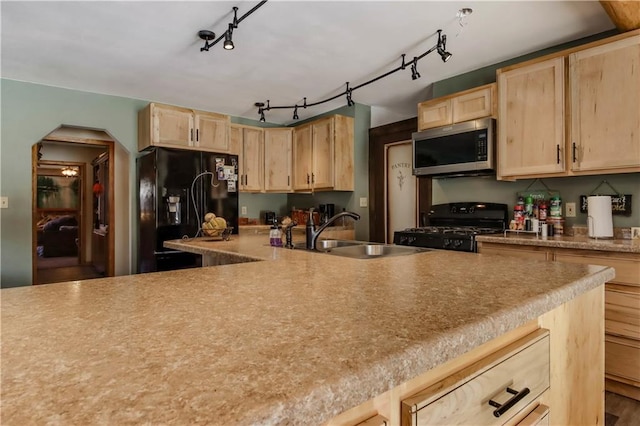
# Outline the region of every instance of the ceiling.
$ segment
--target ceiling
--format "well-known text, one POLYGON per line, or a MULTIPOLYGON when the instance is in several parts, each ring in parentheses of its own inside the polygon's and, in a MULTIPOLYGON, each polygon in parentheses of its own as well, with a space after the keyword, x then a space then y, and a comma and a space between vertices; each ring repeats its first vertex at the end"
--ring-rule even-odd
MULTIPOLYGON (((1 69, 3 78, 184 106, 255 119, 259 117, 253 103, 269 99, 272 105, 302 104, 303 98, 312 103, 343 92, 347 81, 352 87, 399 66, 404 52, 409 60, 436 45, 438 28, 447 36, 447 48, 454 56, 445 64, 435 52, 420 60, 417 67, 422 77, 412 81, 409 68, 353 92, 353 100, 405 118, 415 116, 417 102, 425 100, 431 83, 525 54, 615 28, 599 1, 346 1, 320 2, 271 0, 241 22, 233 34, 235 50, 225 51, 221 42, 206 52, 199 51, 204 43, 196 33, 205 28, 221 36, 233 18, 232 7, 237 5, 239 18, 256 5, 258 1, 68 2, 1 1, 1 69), (462 27, 455 13, 464 6, 474 10, 462 27)), ((301 120, 347 104, 343 96, 334 101, 298 112, 301 120)), ((273 110, 266 113, 266 121, 283 124, 292 123, 292 110, 273 110)))

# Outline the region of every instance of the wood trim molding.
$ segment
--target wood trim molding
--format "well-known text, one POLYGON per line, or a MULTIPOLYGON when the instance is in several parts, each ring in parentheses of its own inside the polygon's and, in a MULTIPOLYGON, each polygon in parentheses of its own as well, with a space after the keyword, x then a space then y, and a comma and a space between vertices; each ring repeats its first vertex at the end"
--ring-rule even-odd
POLYGON ((640 28, 640 3, 638 0, 628 1, 623 0, 611 1, 599 0, 602 6, 618 30, 624 32, 640 28))

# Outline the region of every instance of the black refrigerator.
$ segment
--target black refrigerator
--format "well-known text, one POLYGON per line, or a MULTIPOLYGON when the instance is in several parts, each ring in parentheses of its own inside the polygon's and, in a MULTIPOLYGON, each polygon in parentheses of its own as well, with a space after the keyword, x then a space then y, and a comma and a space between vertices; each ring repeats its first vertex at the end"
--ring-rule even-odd
POLYGON ((233 227, 233 234, 238 234, 238 194, 237 189, 238 157, 234 155, 154 147, 137 159, 137 177, 139 194, 138 213, 138 273, 198 267, 202 264, 200 255, 164 248, 163 243, 168 240, 186 238, 192 238, 198 234, 206 213, 211 212, 226 219, 228 226, 233 227))

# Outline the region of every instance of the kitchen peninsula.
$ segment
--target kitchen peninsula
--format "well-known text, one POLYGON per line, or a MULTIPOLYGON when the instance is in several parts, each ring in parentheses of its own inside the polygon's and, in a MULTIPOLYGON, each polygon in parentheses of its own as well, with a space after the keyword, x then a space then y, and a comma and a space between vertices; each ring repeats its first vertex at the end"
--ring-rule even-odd
POLYGON ((443 366, 469 367, 469 354, 478 359, 543 327, 550 330, 551 386, 539 400, 551 406, 552 423, 563 423, 569 416, 596 413, 587 423, 603 424, 602 364, 602 308, 603 283, 614 278, 614 268, 546 262, 531 262, 528 269, 536 274, 525 274, 518 259, 442 251, 372 260, 349 259, 324 254, 270 247, 263 235, 233 236, 231 241, 189 240, 166 243, 170 247, 213 255, 222 254, 246 259, 247 263, 2 290, 2 424, 12 425, 40 423, 263 424, 320 424, 330 421, 355 424, 380 413, 397 425, 400 407, 386 405, 380 396, 408 397, 418 377, 443 366), (582 385, 578 395, 567 395, 562 386, 572 382, 582 385), (358 406, 363 407, 337 418, 339 414, 358 406), (567 398, 579 401, 579 411, 567 398), (578 339, 586 347, 573 346, 578 339))

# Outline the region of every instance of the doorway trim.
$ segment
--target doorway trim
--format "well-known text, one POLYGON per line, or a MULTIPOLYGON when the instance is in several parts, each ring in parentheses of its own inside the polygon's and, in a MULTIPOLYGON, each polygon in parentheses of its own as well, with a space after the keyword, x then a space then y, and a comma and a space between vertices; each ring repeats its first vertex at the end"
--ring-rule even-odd
MULTIPOLYGON (((109 223, 109 231, 107 235, 108 252, 106 270, 106 276, 115 276, 115 231, 116 227, 115 218, 115 198, 114 194, 115 168, 114 164, 115 160, 115 141, 76 137, 47 135, 39 142, 59 142, 72 143, 84 145, 105 146, 110 160, 108 169, 109 181, 108 215, 109 223)), ((38 142, 32 145, 32 212, 32 286, 37 280, 37 265, 35 256, 37 256, 37 219, 37 173, 38 163, 43 161, 38 159, 38 142)), ((85 177, 88 178, 89 171, 85 169, 85 177)), ((86 198, 83 191, 83 199, 89 202, 86 198)), ((108 135, 107 131, 96 129, 103 132, 108 135)), ((63 161, 53 161, 59 163, 63 163, 63 161)))

